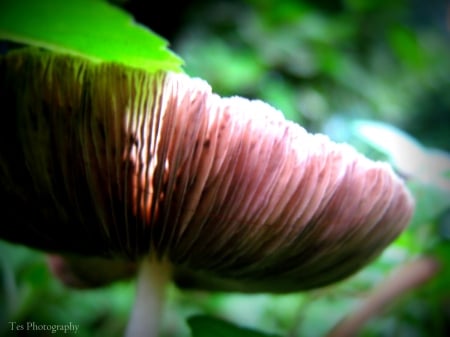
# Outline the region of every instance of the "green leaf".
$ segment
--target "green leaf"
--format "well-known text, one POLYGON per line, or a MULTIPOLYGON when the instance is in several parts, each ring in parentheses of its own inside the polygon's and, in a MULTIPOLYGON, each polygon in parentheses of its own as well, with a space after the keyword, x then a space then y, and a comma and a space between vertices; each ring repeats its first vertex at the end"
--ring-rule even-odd
POLYGON ((83 56, 95 61, 104 61, 117 62, 129 66, 144 69, 149 71, 166 70, 180 71, 182 60, 168 49, 166 41, 148 29, 136 23, 130 15, 102 0, 2 0, 0 7, 0 39, 44 48, 54 51, 83 56))
POLYGON ((390 31, 388 37, 391 46, 393 50, 396 54, 399 59, 405 64, 409 66, 416 71, 421 68, 425 65, 425 52, 420 45, 415 32, 407 27, 398 25, 393 27, 390 31))
POLYGON ((278 337, 277 335, 269 334, 264 333, 253 330, 246 328, 239 327, 227 322, 220 319, 209 316, 203 315, 197 315, 190 317, 187 321, 189 326, 192 332, 192 337, 262 337, 278 337))

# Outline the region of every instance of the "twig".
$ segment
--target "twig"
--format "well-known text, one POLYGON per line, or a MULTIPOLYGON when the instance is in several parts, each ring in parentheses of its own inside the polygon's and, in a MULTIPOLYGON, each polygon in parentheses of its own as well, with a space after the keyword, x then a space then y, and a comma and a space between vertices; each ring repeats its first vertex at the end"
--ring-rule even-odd
POLYGON ((439 263, 433 257, 423 257, 401 266, 393 272, 391 276, 377 286, 374 290, 356 310, 337 324, 325 337, 349 337, 356 336, 364 324, 373 317, 377 315, 389 305, 396 301, 400 297, 409 291, 414 289, 433 278, 439 270, 439 263))

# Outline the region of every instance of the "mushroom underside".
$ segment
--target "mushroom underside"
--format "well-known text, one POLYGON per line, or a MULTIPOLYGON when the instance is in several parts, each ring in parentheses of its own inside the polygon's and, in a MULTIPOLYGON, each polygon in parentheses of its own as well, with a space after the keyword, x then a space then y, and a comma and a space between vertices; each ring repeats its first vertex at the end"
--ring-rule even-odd
POLYGON ((407 225, 413 210, 413 201, 403 183, 387 164, 369 160, 347 145, 334 143, 325 136, 309 134, 299 125, 285 120, 280 112, 262 102, 236 97, 222 98, 214 94, 205 82, 182 74, 146 72, 109 63, 96 64, 73 56, 31 50, 10 53, 0 58, 0 96, 8 110, 0 127, 0 194, 5 202, 0 237, 65 256, 50 262, 56 274, 70 273, 74 284, 84 279, 84 287, 93 281, 81 265, 87 259, 116 271, 93 283, 99 285, 132 275, 139 260, 146 256, 171 262, 176 282, 182 287, 253 292, 288 292, 324 286, 347 277, 375 258, 407 225))

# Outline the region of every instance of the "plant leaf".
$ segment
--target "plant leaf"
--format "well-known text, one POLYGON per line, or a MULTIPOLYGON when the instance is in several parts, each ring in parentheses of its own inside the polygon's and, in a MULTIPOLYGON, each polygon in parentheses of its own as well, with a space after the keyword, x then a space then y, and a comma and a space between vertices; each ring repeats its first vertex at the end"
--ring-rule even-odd
POLYGON ((188 324, 191 329, 192 333, 192 337, 212 337, 210 336, 219 337, 278 337, 277 335, 269 334, 264 333, 253 330, 246 328, 239 327, 227 322, 220 319, 209 316, 203 315, 197 315, 191 317, 187 319, 188 324))
POLYGON ((108 61, 115 62, 149 71, 166 70, 179 71, 183 60, 167 49, 168 42, 148 29, 134 22, 132 16, 102 0, 2 0, 0 6, 0 39, 44 48, 54 51, 84 56, 94 61, 108 61))

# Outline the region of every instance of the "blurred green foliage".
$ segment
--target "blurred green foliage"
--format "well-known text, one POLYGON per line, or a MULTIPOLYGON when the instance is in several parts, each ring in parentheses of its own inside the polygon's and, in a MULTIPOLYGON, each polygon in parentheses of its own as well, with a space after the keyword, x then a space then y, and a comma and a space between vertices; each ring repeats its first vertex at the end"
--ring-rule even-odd
MULTIPOLYGON (((208 80, 216 91, 224 95, 238 94, 268 101, 282 110, 287 117, 301 123, 311 130, 322 130, 330 119, 338 117, 379 119, 415 130, 414 121, 418 115, 433 115, 432 120, 441 119, 449 110, 450 100, 446 94, 450 88, 449 72, 450 68, 448 29, 444 32, 438 30, 440 22, 423 27, 414 25, 414 11, 421 11, 421 7, 413 7, 406 1, 340 1, 337 9, 331 10, 315 6, 313 1, 263 1, 239 1, 212 3, 193 11, 191 19, 176 41, 175 48, 185 60, 188 73, 208 80), (433 106, 436 102, 426 98, 436 96, 440 98, 439 107, 433 106)), ((449 150, 448 139, 442 125, 421 125, 429 130, 416 136, 426 136, 425 143, 449 150)), ((434 7, 437 12, 447 10, 443 5, 434 7)))
MULTIPOLYGON (((450 145, 450 45, 446 1, 433 1, 433 6, 416 1, 394 0, 293 1, 246 0, 240 1, 206 1, 193 3, 172 46, 185 61, 185 72, 206 79, 220 95, 238 95, 265 100, 283 111, 286 117, 301 124, 311 131, 324 132, 336 141, 347 141, 371 158, 390 160, 389 146, 380 149, 353 129, 355 120, 378 120, 404 130, 420 144, 424 158, 429 158, 429 167, 433 166, 432 148, 443 150, 439 158, 447 168, 450 145), (432 7, 431 18, 424 6, 432 7)), ((450 336, 450 191, 435 180, 424 181, 413 174, 408 177, 408 184, 416 200, 416 212, 409 227, 378 259, 354 276, 336 285, 302 294, 270 295, 209 294, 200 292, 182 292, 171 285, 165 312, 162 336, 236 336, 258 336, 257 332, 287 336, 322 337, 338 322, 358 307, 373 287, 382 281, 399 265, 423 255, 435 256, 442 264, 441 271, 433 280, 405 296, 369 322, 360 333, 362 337, 383 336, 450 336), (206 318, 203 322, 189 317, 205 314, 216 317, 233 324, 206 318)), ((76 323, 80 325, 78 336, 121 336, 134 298, 133 283, 123 282, 103 289, 84 291, 66 289, 48 273, 43 254, 0 241, 0 336, 16 336, 10 331, 8 322, 76 323)), ((34 332, 21 336, 48 336, 48 332, 34 332)))

